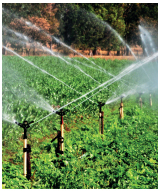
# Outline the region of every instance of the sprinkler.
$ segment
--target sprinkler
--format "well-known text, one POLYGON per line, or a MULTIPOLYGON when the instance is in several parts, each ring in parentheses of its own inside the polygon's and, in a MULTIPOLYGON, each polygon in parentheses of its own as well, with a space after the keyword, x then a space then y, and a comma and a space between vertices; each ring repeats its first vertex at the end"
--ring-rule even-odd
POLYGON ((142 91, 141 93, 139 93, 140 97, 139 100, 139 104, 142 109, 142 102, 143 104, 141 96, 143 93, 142 91))
POLYGON ((123 102, 122 98, 125 96, 123 94, 121 97, 120 109, 119 107, 120 113, 120 119, 123 119, 124 118, 123 111, 123 102))
POLYGON ((57 114, 61 116, 60 126, 60 130, 57 132, 57 136, 50 142, 52 142, 56 139, 58 139, 58 142, 56 150, 56 154, 57 158, 59 156, 58 153, 62 154, 63 156, 64 150, 64 124, 63 117, 66 113, 67 112, 70 110, 65 110, 64 112, 62 108, 60 111, 56 111, 56 115, 57 114))
POLYGON ((99 118, 99 133, 102 134, 103 134, 104 126, 103 120, 104 112, 102 110, 102 106, 106 105, 104 104, 106 103, 98 102, 99 110, 99 115, 100 113, 99 118))
POLYGON ((152 106, 152 98, 150 93, 150 106, 152 106))
POLYGON ((31 147, 28 143, 27 145, 27 128, 29 128, 31 123, 35 122, 33 121, 32 120, 29 124, 27 121, 22 122, 24 123, 18 123, 16 120, 15 124, 16 124, 23 128, 24 130, 23 143, 24 141, 23 146, 23 164, 24 168, 23 173, 26 178, 27 176, 28 181, 29 180, 31 176, 31 172, 30 159, 30 154, 29 154, 31 151, 31 147))

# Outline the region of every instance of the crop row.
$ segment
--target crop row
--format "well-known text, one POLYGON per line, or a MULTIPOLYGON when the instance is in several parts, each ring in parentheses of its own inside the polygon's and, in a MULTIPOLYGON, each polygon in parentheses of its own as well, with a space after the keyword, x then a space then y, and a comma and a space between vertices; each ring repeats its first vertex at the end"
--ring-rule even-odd
MULTIPOLYGON (((103 141, 99 133, 99 114, 97 105, 87 101, 64 116, 64 123, 65 131, 64 142, 65 148, 64 155, 57 158, 55 154, 56 142, 50 142, 56 135, 56 131, 60 129, 60 117, 57 115, 52 115, 44 120, 30 127, 28 133, 28 140, 32 147, 31 157, 32 177, 30 181, 23 177, 22 148, 23 148, 22 129, 13 124, 3 121, 3 127, 2 131, 3 139, 3 172, 2 183, 4 188, 34 188, 38 189, 47 188, 59 188, 63 189, 70 188, 80 189, 97 188, 118 188, 123 189, 127 188, 131 189, 138 188, 158 188, 158 124, 157 101, 157 92, 152 94, 153 102, 153 106, 149 107, 149 94, 141 96, 144 102, 142 110, 139 106, 139 99, 138 95, 133 95, 127 98, 124 102, 124 120, 119 120, 119 101, 103 107, 104 115, 104 130, 103 141), (80 158, 84 153, 87 157, 80 158), (63 162, 63 166, 60 162, 61 158, 63 162)), ((36 121, 45 116, 48 115, 48 111, 43 110, 35 106, 32 99, 28 101, 28 97, 34 98, 33 90, 43 97, 50 105, 61 106, 78 97, 78 93, 74 92, 59 82, 35 69, 23 61, 15 57, 8 57, 3 57, 3 84, 2 88, 3 94, 3 113, 15 114, 15 118, 20 122, 24 120, 32 120, 36 121), (28 90, 32 90, 29 95, 28 90), (19 96, 25 92, 26 94, 19 96)), ((93 88, 98 86, 95 82, 78 72, 78 74, 72 66, 70 69, 56 58, 50 57, 28 57, 33 63, 54 75, 66 83, 82 93, 86 93, 93 88)), ((130 61, 107 61, 96 58, 95 62, 115 75, 119 73, 120 69, 130 64, 130 61)), ((104 101, 115 93, 119 95, 118 89, 121 93, 126 90, 122 83, 117 82, 111 86, 92 100, 97 101, 104 101)), ((86 67, 87 71, 101 83, 111 78, 110 77, 86 67)), ((128 76, 129 82, 132 82, 134 76, 128 76)), ((79 103, 74 103, 69 109, 77 105, 79 103)))

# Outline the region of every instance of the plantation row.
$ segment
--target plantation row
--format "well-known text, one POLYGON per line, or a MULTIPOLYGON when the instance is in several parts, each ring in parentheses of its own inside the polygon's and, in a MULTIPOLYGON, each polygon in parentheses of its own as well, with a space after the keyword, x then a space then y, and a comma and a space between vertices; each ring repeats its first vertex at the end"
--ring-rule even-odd
MULTIPOLYGON (((120 95, 129 88, 119 81, 93 97, 95 104, 88 100, 75 109, 71 109, 79 103, 73 103, 67 107, 70 111, 64 117, 64 125, 65 129, 64 140, 64 155, 57 158, 55 152, 57 141, 50 143, 60 129, 60 116, 54 114, 45 119, 40 122, 35 124, 28 129, 28 143, 31 144, 31 162, 32 178, 28 181, 23 175, 23 129, 16 125, 7 122, 3 120, 2 137, 3 135, 2 146, 3 158, 2 186, 5 188, 28 188, 45 189, 50 188, 71 189, 107 188, 132 189, 136 188, 153 189, 158 187, 158 113, 157 92, 152 93, 153 104, 150 108, 148 92, 142 95, 143 107, 139 107, 139 94, 128 96, 124 101, 124 119, 119 120, 119 111, 120 101, 102 107, 104 114, 104 135, 99 135, 99 109, 96 103, 99 101, 105 101, 115 94, 120 95), (85 157, 81 157, 84 153, 85 157)), ((2 91, 3 107, 3 113, 12 115, 19 122, 26 120, 35 122, 49 114, 49 112, 42 109, 35 105, 36 99, 41 96, 48 101, 49 105, 54 105, 55 108, 64 105, 80 96, 80 95, 59 82, 43 73, 16 57, 12 56, 2 57, 3 65, 2 79, 3 81, 2 91)), ((81 93, 85 93, 98 86, 96 82, 84 75, 80 72, 53 57, 25 57, 35 64, 55 76, 81 93)), ((120 71, 131 63, 131 61, 115 61, 96 59, 94 62, 113 74, 117 75, 120 71)), ((91 68, 82 66, 82 69, 87 72, 101 84, 111 78, 111 77, 91 68)), ((139 71, 137 74, 125 76, 126 82, 132 83, 135 76, 139 76, 139 71)), ((82 62, 87 63, 84 59, 76 59, 82 62)), ((88 65, 93 66, 89 61, 88 65)), ((78 63, 73 61, 74 64, 78 63)))

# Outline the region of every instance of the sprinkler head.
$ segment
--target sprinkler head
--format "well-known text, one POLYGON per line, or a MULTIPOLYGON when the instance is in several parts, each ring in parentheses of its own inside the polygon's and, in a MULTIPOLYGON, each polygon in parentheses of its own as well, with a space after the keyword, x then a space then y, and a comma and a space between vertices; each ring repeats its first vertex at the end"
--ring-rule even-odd
POLYGON ((28 123, 29 122, 25 120, 23 123, 19 123, 16 121, 15 123, 21 127, 24 128, 29 128, 31 123, 34 123, 34 121, 32 121, 28 123))
POLYGON ((14 119, 14 123, 18 125, 19 123, 15 120, 14 119))
POLYGON ((98 106, 104 106, 105 104, 106 103, 98 102, 98 106))
POLYGON ((126 97, 125 96, 125 94, 122 94, 120 98, 121 98, 121 102, 122 102, 122 98, 126 97))
POLYGON ((123 94, 122 93, 121 98, 125 97, 125 94, 123 94))
POLYGON ((65 115, 68 111, 69 112, 68 108, 67 110, 65 110, 61 109, 60 111, 56 111, 55 113, 61 116, 65 115))
POLYGON ((24 134, 23 139, 27 139, 27 128, 29 128, 31 123, 35 122, 33 121, 32 121, 28 123, 29 122, 25 120, 23 123, 17 123, 19 122, 15 123, 24 129, 24 134))
POLYGON ((98 102, 99 110, 100 114, 101 112, 101 110, 102 106, 106 105, 104 104, 106 103, 98 102))
POLYGON ((144 95, 144 92, 140 92, 140 94, 139 92, 140 98, 143 93, 144 95))

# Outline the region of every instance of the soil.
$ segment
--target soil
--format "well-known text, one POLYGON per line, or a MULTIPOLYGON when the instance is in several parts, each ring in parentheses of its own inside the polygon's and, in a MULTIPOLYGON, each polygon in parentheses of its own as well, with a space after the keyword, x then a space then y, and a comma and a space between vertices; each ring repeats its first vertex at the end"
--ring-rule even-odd
MULTIPOLYGON (((103 51, 105 50, 98 49, 98 55, 90 56, 89 54, 90 50, 75 50, 79 53, 84 55, 85 57, 90 58, 90 57, 97 58, 107 59, 116 60, 114 59, 123 60, 135 60, 134 56, 130 55, 129 56, 123 55, 123 52, 120 52, 120 56, 117 56, 117 51, 110 51, 110 53, 107 51, 103 51)), ((143 55, 143 51, 141 47, 137 45, 133 47, 131 47, 131 49, 136 56, 137 58, 141 58, 143 55)), ((34 56, 47 56, 47 55, 43 53, 43 52, 36 49, 35 50, 35 54, 34 56)), ((76 54, 70 53, 65 56, 73 57, 83 57, 76 54)), ((18 52, 16 51, 19 55, 24 56, 28 56, 26 53, 27 52, 18 51, 18 52)), ((5 51, 5 55, 12 55, 14 54, 8 51, 5 51)), ((55 52, 56 52, 59 50, 54 47, 51 49, 55 52)), ((33 51, 30 51, 29 56, 32 56, 33 56, 33 55, 33 51)), ((61 52, 63 56, 63 49, 59 51, 61 52)), ((7 47, 11 49, 11 50, 15 50, 13 48, 9 47, 7 47)))

